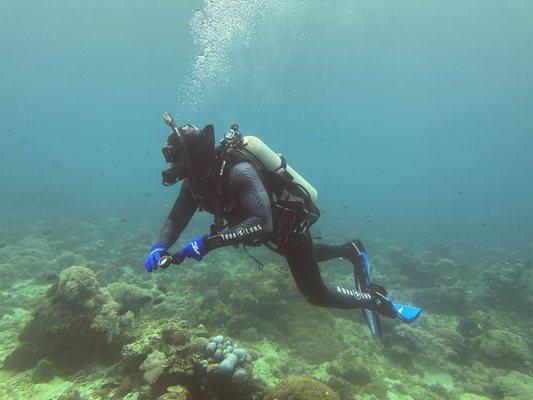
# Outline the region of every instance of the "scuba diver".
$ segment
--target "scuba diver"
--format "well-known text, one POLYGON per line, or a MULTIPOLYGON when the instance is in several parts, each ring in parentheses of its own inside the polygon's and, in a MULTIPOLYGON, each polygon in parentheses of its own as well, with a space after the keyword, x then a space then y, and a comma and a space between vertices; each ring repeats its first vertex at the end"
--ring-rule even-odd
POLYGON ((199 260, 215 249, 231 245, 258 246, 262 244, 285 257, 297 287, 309 303, 316 306, 345 309, 361 309, 372 334, 382 337, 379 315, 400 319, 408 323, 417 319, 421 309, 393 303, 383 287, 370 282, 370 272, 368 258, 361 242, 357 240, 338 245, 314 244, 308 229, 319 219, 320 213, 315 204, 317 193, 312 186, 287 164, 284 157, 275 153, 258 138, 251 136, 242 137, 237 125, 233 124, 219 146, 215 146, 214 125, 208 125, 202 129, 189 125, 177 127, 169 113, 164 113, 164 120, 172 130, 162 150, 165 160, 171 167, 162 172, 163 185, 169 186, 183 180, 180 192, 162 228, 157 241, 150 249, 144 263, 147 272, 181 263, 188 258, 199 260), (351 289, 323 282, 318 263, 335 258, 348 259, 354 267, 355 287, 351 289), (197 209, 214 214, 214 221, 208 233, 191 239, 177 254, 171 255, 168 250, 175 244, 197 209))

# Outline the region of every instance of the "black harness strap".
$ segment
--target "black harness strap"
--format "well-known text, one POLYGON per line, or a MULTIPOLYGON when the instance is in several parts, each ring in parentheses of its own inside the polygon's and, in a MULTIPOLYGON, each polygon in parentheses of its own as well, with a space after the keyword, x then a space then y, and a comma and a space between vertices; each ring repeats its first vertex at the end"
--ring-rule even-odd
POLYGON ((215 194, 214 217, 214 221, 211 227, 211 235, 215 235, 223 229, 224 225, 224 205, 223 200, 224 182, 227 164, 226 155, 227 149, 224 149, 220 157, 220 162, 215 179, 215 194))
POLYGON ((242 146, 243 142, 242 136, 239 131, 238 125, 232 124, 230 129, 221 142, 220 156, 218 156, 219 164, 217 168, 215 179, 215 194, 214 217, 214 221, 211 227, 211 234, 214 235, 221 231, 224 227, 224 215, 225 211, 224 206, 224 192, 227 169, 235 164, 235 149, 242 146))

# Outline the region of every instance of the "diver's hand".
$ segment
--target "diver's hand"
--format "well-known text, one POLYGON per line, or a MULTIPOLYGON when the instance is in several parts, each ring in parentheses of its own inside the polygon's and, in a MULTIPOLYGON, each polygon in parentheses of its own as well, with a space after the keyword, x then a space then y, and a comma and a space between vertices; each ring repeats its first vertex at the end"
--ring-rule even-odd
POLYGON ((207 239, 210 235, 206 235, 202 236, 198 236, 193 239, 186 244, 181 250, 176 257, 180 263, 186 258, 192 258, 198 261, 202 260, 202 259, 208 252, 206 244, 207 239))
POLYGON ((160 243, 155 243, 150 249, 146 257, 145 262, 145 267, 147 272, 151 272, 157 269, 158 265, 158 261, 160 260, 162 256, 167 255, 171 255, 167 251, 166 247, 160 243))

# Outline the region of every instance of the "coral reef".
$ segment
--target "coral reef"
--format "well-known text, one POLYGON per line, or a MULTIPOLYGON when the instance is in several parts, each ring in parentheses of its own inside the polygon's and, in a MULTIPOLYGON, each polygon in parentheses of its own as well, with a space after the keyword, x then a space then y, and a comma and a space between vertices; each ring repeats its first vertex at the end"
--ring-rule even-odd
POLYGON ((181 387, 194 398, 209 398, 213 395, 220 399, 234 399, 251 400, 264 390, 259 382, 254 381, 250 356, 246 350, 235 346, 233 340, 217 335, 210 340, 203 336, 207 333, 202 326, 192 329, 183 321, 178 323, 169 321, 161 326, 150 326, 150 336, 140 336, 137 341, 124 346, 120 360, 114 368, 114 372, 104 387, 105 392, 112 392, 117 397, 139 394, 147 387, 150 398, 175 398, 176 387, 181 387), (212 358, 218 350, 221 358, 212 358), (120 376, 126 378, 115 380, 113 376, 120 376), (212 353, 213 343, 215 348, 212 353))
POLYGON ((499 368, 510 369, 527 370, 530 366, 533 359, 531 349, 529 345, 521 336, 505 330, 488 330, 474 340, 473 344, 478 356, 487 363, 499 368))
POLYGON ((143 371, 143 379, 150 385, 154 384, 157 380, 162 374, 168 365, 168 361, 164 354, 159 351, 155 350, 149 354, 141 365, 139 370, 143 371))
POLYGON ((499 376, 494 379, 494 384, 498 395, 505 399, 522 400, 533 399, 533 379, 531 376, 515 371, 511 371, 510 373, 504 376, 499 376))
POLYGON ((168 393, 164 394, 159 397, 158 396, 158 400, 189 400, 190 396, 189 392, 187 388, 180 385, 174 385, 176 386, 171 386, 166 389, 168 393))
POLYGON ((487 290, 485 292, 486 301, 491 302, 492 306, 497 308, 504 307, 511 307, 516 310, 521 311, 528 312, 533 305, 533 286, 531 276, 532 273, 531 268, 527 268, 526 263, 522 260, 509 257, 502 257, 484 270, 483 275, 487 290))
MULTIPOLYGON (((116 217, 97 223, 61 219, 47 237, 35 237, 33 231, 8 230, 0 223, 0 232, 14 242, 0 247, 0 359, 9 370, 0 370, 0 398, 100 399, 251 400, 315 399, 370 400, 400 399, 473 400, 532 399, 532 325, 527 313, 531 308, 532 278, 529 260, 504 249, 442 241, 412 246, 382 238, 368 245, 376 281, 384 283, 397 300, 422 305, 426 311, 417 323, 410 326, 383 319, 384 340, 374 341, 361 321, 360 310, 329 310, 309 306, 300 295, 283 261, 262 249, 253 250, 266 266, 259 272, 242 253, 233 249, 219 249, 198 263, 189 263, 150 275, 143 273, 142 258, 153 237, 144 229, 128 230, 116 217), (120 243, 122 253, 109 249, 109 241, 120 243)), ((354 283, 350 264, 340 260, 330 260, 322 268, 325 280, 348 286, 354 283)))
POLYGON ((139 316, 142 308, 146 304, 151 301, 152 297, 149 291, 134 285, 122 282, 116 282, 110 284, 106 287, 115 301, 120 305, 118 312, 120 316, 130 310, 135 316, 139 316))
POLYGON ((19 335, 19 346, 5 358, 4 368, 21 371, 32 367, 42 358, 48 357, 54 361, 58 369, 69 372, 79 367, 86 361, 98 354, 103 360, 116 361, 122 345, 121 329, 117 326, 123 319, 116 314, 114 305, 109 306, 110 298, 101 292, 94 272, 84 267, 73 266, 63 271, 56 283, 48 292, 33 314, 32 318, 19 335))
POLYGON ((252 357, 245 349, 237 347, 231 340, 225 340, 222 334, 210 339, 205 349, 205 353, 210 359, 203 363, 207 371, 215 371, 220 374, 225 375, 229 375, 236 381, 241 382, 245 382, 252 378, 250 361, 252 361, 252 357), (214 365, 209 362, 217 363, 214 365))
POLYGON ((353 348, 349 348, 338 355, 329 365, 327 369, 332 376, 337 378, 341 378, 359 385, 364 385, 368 383, 372 380, 374 372, 370 368, 370 364, 369 360, 365 360, 361 349, 353 348))
POLYGON ((34 370, 32 376, 32 382, 37 383, 48 382, 53 379, 56 374, 54 364, 47 359, 42 359, 37 365, 34 370))
POLYGON ((310 377, 297 376, 293 376, 287 378, 279 383, 265 398, 265 400, 340 400, 337 394, 330 388, 324 384, 310 377))

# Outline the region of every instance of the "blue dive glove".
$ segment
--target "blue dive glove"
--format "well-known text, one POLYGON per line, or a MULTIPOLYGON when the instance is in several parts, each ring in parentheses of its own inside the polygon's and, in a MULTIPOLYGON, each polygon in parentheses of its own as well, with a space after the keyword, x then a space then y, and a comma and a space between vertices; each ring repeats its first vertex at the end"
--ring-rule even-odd
POLYGON ((207 237, 208 239, 210 235, 205 235, 203 236, 198 236, 193 239, 184 246, 179 253, 177 257, 179 261, 183 261, 186 258, 192 258, 198 261, 202 260, 202 259, 208 252, 206 244, 207 237))
POLYGON ((148 254, 145 260, 145 267, 147 272, 151 272, 157 269, 158 265, 158 262, 163 255, 171 255, 167 251, 166 247, 160 243, 155 243, 150 249, 148 254))

